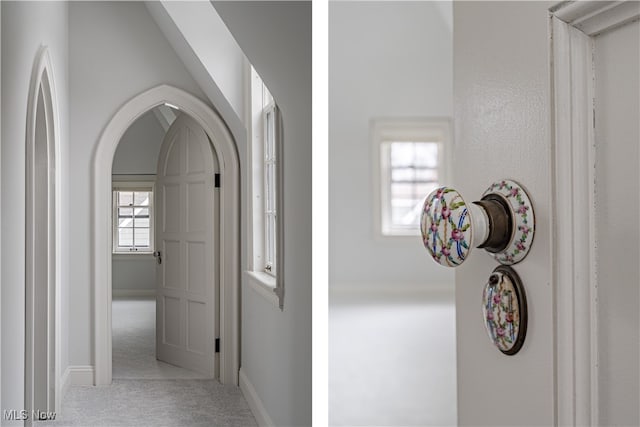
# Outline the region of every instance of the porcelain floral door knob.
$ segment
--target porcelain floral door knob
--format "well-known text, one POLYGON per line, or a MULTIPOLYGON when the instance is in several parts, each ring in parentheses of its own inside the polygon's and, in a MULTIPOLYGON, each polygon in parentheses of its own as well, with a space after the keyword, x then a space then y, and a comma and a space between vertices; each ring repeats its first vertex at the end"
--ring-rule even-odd
POLYGON ((514 181, 502 180, 493 184, 485 191, 481 200, 470 203, 466 202, 457 190, 450 187, 440 187, 426 197, 421 218, 421 229, 423 242, 433 259, 442 266, 455 267, 466 261, 473 247, 483 248, 492 254, 497 261, 505 265, 511 265, 521 261, 527 255, 533 239, 535 226, 532 204, 524 188, 514 181))

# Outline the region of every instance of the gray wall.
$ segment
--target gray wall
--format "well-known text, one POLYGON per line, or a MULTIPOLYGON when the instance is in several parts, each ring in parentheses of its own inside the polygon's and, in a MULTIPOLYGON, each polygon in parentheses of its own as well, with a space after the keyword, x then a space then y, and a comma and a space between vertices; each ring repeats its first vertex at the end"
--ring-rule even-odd
MULTIPOLYGON (((113 174, 156 174, 157 162, 165 132, 153 112, 149 111, 134 122, 124 134, 115 152, 112 169, 113 174)), ((144 290, 148 291, 155 290, 155 260, 152 255, 136 255, 113 255, 112 268, 112 287, 115 292, 123 290, 132 291, 144 290)), ((114 179, 118 179, 117 175, 114 179)))
POLYGON ((242 369, 253 385, 273 422, 279 426, 303 426, 311 424, 311 289, 311 38, 311 2, 213 2, 216 8, 249 59, 263 79, 282 111, 284 128, 285 260, 285 301, 284 312, 243 283, 242 302, 242 369))
POLYGON ((453 285, 453 272, 430 261, 419 236, 394 238, 376 237, 374 221, 372 142, 370 132, 370 119, 378 117, 450 117, 452 113, 452 17, 451 2, 329 2, 329 282, 332 289, 361 286, 436 285, 453 285))
POLYGON ((71 236, 71 245, 74 249, 74 261, 70 276, 70 365, 93 365, 93 297, 91 271, 91 225, 91 191, 93 157, 98 138, 110 119, 124 103, 145 90, 164 83, 178 87, 204 99, 202 93, 160 31, 142 2, 69 2, 69 33, 70 118, 72 125, 70 131, 70 205, 74 210, 74 232, 71 236))
MULTIPOLYGON (((24 240, 25 218, 25 138, 27 103, 31 73, 39 50, 42 45, 48 46, 51 55, 53 71, 53 83, 57 92, 57 102, 60 122, 61 186, 61 204, 66 207, 69 199, 69 149, 68 145, 69 125, 68 76, 68 7, 66 2, 11 2, 3 1, 1 5, 2 11, 1 37, 2 43, 2 135, 1 142, 2 244, 1 301, 2 351, 1 355, 2 409, 24 409, 24 371, 25 297, 24 293, 25 273, 25 244, 24 240)), ((62 217, 61 243, 63 252, 58 255, 62 258, 61 306, 62 340, 61 347, 62 371, 68 366, 68 344, 66 331, 69 323, 69 290, 67 286, 69 277, 69 219, 64 209, 62 217)))

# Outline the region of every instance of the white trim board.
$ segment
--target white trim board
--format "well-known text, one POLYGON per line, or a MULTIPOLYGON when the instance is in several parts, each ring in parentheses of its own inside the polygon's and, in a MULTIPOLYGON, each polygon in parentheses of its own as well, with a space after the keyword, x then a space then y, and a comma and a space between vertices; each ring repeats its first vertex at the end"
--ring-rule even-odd
POLYGON ((156 289, 112 289, 112 296, 115 300, 115 298, 152 298, 156 296, 156 289))
POLYGON ((68 366, 61 377, 61 386, 60 399, 63 400, 70 386, 81 385, 93 385, 95 371, 93 366, 89 365, 79 365, 77 366, 68 366))
POLYGON ((67 390, 69 386, 85 386, 94 384, 94 380, 95 370, 93 366, 89 365, 78 365, 76 366, 70 366, 65 370, 64 377, 65 381, 63 384, 63 390, 67 390))
POLYGON ((640 3, 635 1, 623 2, 594 1, 590 2, 562 2, 550 9, 551 77, 552 126, 553 126, 551 155, 554 174, 552 182, 552 211, 553 236, 551 246, 554 282, 555 368, 554 412, 556 425, 597 425, 599 400, 598 391, 598 341, 595 208, 594 96, 593 37, 604 32, 638 19, 640 15, 640 3))
POLYGON ((259 427, 271 427, 275 425, 265 408, 255 389, 242 368, 240 368, 239 375, 239 386, 249 406, 249 407, 255 418, 259 427))
POLYGON ((61 292, 60 294, 62 264, 61 227, 62 222, 61 185, 60 125, 54 74, 48 46, 40 46, 36 58, 30 81, 28 104, 27 108, 25 170, 25 357, 24 409, 28 411, 33 409, 37 391, 42 391, 41 387, 46 387, 46 402, 47 410, 60 410, 61 371, 61 292), (46 288, 44 294, 35 284, 38 258, 37 251, 42 244, 46 244, 46 288), (39 95, 43 102, 43 115, 46 139, 46 146, 42 147, 37 138, 37 116, 39 95), (39 188, 37 164, 43 160, 37 158, 43 148, 46 162, 46 188, 39 188), (47 217, 39 222, 37 214, 37 201, 44 197, 46 201, 47 217), (43 338, 37 336, 37 332, 46 334, 47 343, 44 355, 36 350, 36 340, 43 338), (45 379, 36 374, 37 359, 44 357, 46 366, 45 379), (46 309, 44 313, 36 309, 36 300, 45 297, 46 309), (36 318, 45 315, 45 330, 37 328, 36 318), (44 225, 46 230, 43 234, 36 235, 35 230, 44 225), (38 241, 45 235, 46 242, 38 241))

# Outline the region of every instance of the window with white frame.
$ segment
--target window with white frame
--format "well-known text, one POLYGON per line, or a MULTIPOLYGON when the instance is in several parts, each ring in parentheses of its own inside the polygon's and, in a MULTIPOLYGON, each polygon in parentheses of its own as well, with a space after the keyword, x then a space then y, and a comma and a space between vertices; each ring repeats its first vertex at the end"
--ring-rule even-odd
POLYGON ((282 198, 282 185, 281 150, 282 140, 280 112, 274 99, 255 69, 251 68, 251 126, 252 142, 250 146, 251 174, 251 205, 253 220, 251 224, 252 246, 251 271, 263 284, 274 289, 279 297, 283 295, 282 276, 278 274, 283 262, 278 255, 282 249, 282 218, 281 214, 282 198))
POLYGON ((264 199, 264 271, 275 276, 276 272, 276 242, 277 238, 276 231, 277 226, 276 219, 277 212, 276 199, 276 170, 277 166, 276 149, 275 143, 276 139, 276 110, 274 102, 271 100, 263 110, 264 133, 263 138, 264 142, 263 155, 264 160, 263 165, 264 199))
POLYGON ((447 154, 450 144, 450 121, 442 119, 413 119, 397 120, 376 120, 373 124, 374 151, 377 155, 376 174, 377 192, 378 232, 384 236, 396 236, 419 235, 420 218, 425 197, 432 191, 448 180, 447 154))
POLYGON ((251 140, 247 150, 249 165, 250 200, 248 204, 251 220, 248 225, 248 233, 250 237, 250 246, 249 268, 246 274, 253 289, 284 310, 284 285, 283 270, 284 260, 282 254, 284 249, 283 190, 283 178, 282 159, 283 145, 282 118, 276 102, 259 75, 253 67, 248 67, 250 77, 248 87, 250 95, 250 108, 247 112, 251 125, 249 129, 251 140))
POLYGON ((153 187, 152 183, 126 183, 120 182, 113 185, 113 253, 123 254, 150 253, 154 252, 153 187))

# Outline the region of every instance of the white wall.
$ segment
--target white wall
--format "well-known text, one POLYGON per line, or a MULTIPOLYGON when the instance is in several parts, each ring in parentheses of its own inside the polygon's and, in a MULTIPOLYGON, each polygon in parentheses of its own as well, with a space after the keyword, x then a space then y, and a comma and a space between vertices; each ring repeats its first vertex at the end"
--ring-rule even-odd
MULTIPOLYGON (((165 133, 153 111, 149 111, 135 121, 127 130, 121 139, 114 155, 112 170, 114 174, 137 175, 156 174, 158 157, 165 133)), ((135 291, 143 290, 150 291, 155 291, 155 270, 156 262, 152 255, 113 255, 112 268, 112 287, 114 291, 124 290, 135 291)))
POLYGON ((246 280, 242 289, 242 369, 254 387, 272 421, 279 426, 305 426, 311 423, 311 196, 311 2, 214 2, 214 6, 265 83, 281 108, 284 126, 285 268, 284 274, 285 290, 284 311, 247 286, 246 280))
POLYGON ((22 409, 24 392, 24 309, 25 259, 24 255, 25 205, 25 135, 27 103, 31 73, 40 47, 45 44, 50 50, 59 110, 62 177, 61 183, 63 214, 61 235, 62 253, 62 281, 61 285, 62 305, 62 370, 68 365, 67 338, 68 313, 69 241, 67 237, 69 232, 66 206, 69 194, 68 184, 69 150, 67 143, 69 133, 68 96, 68 23, 67 2, 10 2, 2 1, 2 10, 2 127, 1 166, 2 178, 2 308, 2 353, 1 357, 2 409, 22 409))
POLYGON ((112 268, 112 287, 115 296, 118 296, 118 291, 126 291, 133 292, 142 291, 155 292, 155 271, 156 263, 155 258, 151 255, 113 255, 112 268))
MULTIPOLYGON (((228 101, 238 117, 243 117, 245 107, 243 73, 245 56, 233 37, 210 2, 202 1, 183 2, 169 1, 156 2, 147 2, 148 8, 156 20, 161 12, 158 8, 163 8, 174 24, 180 29, 182 36, 198 59, 208 75, 206 79, 212 79, 228 101)), ((179 56, 184 57, 184 53, 178 52, 179 56)), ((194 76, 198 82, 198 77, 194 76)))
POLYGON ((453 285, 453 272, 430 261, 419 236, 394 238, 376 237, 374 219, 372 144, 370 130, 370 119, 384 117, 450 117, 452 113, 452 63, 451 2, 329 2, 329 281, 331 289, 346 286, 453 285))
MULTIPOLYGON (((245 60, 245 56, 230 34, 209 2, 192 2, 154 1, 145 2, 147 9, 178 56, 204 93, 224 120, 236 141, 242 171, 245 167, 244 163, 246 150, 246 129, 243 120, 244 99, 245 93, 242 82, 243 75, 242 66, 245 60)), ((245 235, 245 225, 241 224, 241 236, 245 235)))
POLYGON ((471 198, 478 197, 495 179, 508 178, 517 180, 527 188, 535 209, 536 235, 528 257, 513 267, 523 280, 528 304, 528 325, 526 339, 520 353, 506 357, 491 344, 484 329, 480 307, 482 287, 497 264, 485 251, 477 251, 456 270, 456 298, 458 405, 458 421, 460 425, 552 425, 554 421, 554 324, 551 246, 551 154, 548 12, 551 2, 454 2, 454 100, 456 131, 455 163, 455 180, 461 193, 471 198))
POLYGON ((70 205, 74 208, 74 232, 71 237, 71 245, 74 249, 74 260, 70 278, 70 317, 70 365, 93 365, 93 297, 91 273, 91 240, 86 236, 91 236, 91 165, 96 144, 102 131, 115 112, 127 101, 143 91, 162 83, 173 85, 204 99, 203 95, 149 14, 143 3, 131 2, 70 2, 69 7, 69 34, 70 119, 72 124, 70 135, 71 155, 70 159, 71 181, 70 205))
POLYGON ((112 170, 112 174, 156 174, 157 164, 159 154, 163 139, 165 135, 165 131, 160 124, 152 110, 138 118, 127 130, 122 137, 115 152, 113 161, 112 170))

